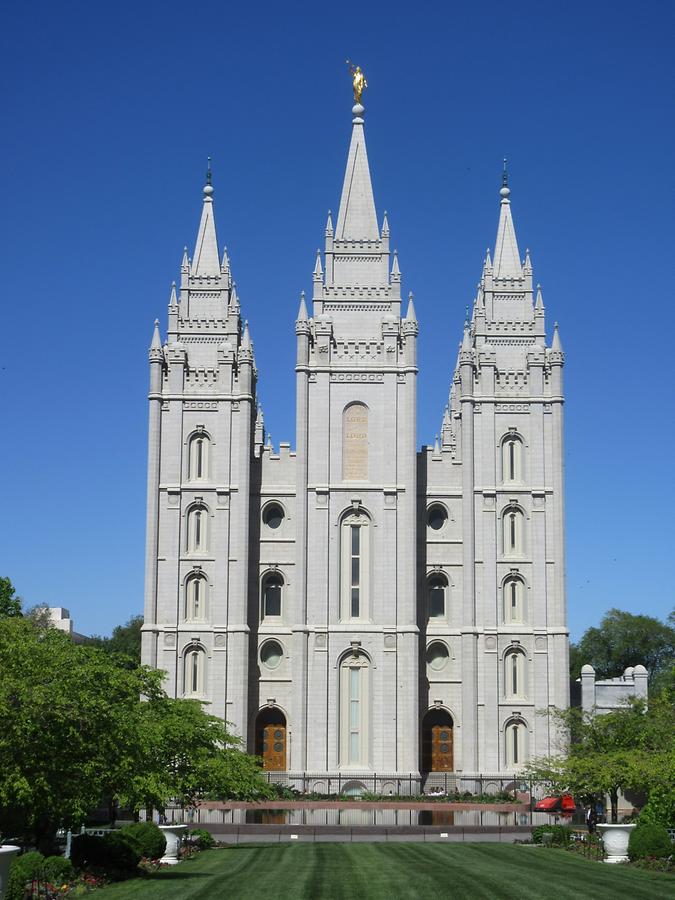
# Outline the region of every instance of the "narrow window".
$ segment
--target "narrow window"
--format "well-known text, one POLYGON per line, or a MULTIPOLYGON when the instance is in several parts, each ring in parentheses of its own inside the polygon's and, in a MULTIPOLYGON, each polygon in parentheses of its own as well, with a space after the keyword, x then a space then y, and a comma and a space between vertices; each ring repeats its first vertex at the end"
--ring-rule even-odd
POLYGON ((349 670, 349 763, 358 763, 361 757, 360 744, 360 669, 351 667, 349 670))
POLYGON ((188 534, 187 547, 189 552, 196 553, 203 552, 206 548, 206 528, 207 522, 205 509, 201 507, 193 507, 188 514, 187 530, 188 534))
POLYGON ((368 689, 369 661, 364 655, 358 653, 345 656, 340 665, 340 688, 339 712, 340 722, 339 752, 340 766, 348 768, 358 768, 368 765, 369 748, 369 693, 368 689))
POLYGON ((263 583, 263 605, 262 613, 264 618, 281 616, 282 602, 282 594, 283 580, 281 576, 275 574, 266 577, 263 583))
POLYGON ((511 621, 518 621, 518 583, 513 579, 510 583, 510 617, 511 621))
POLYGON ((512 682, 511 687, 513 696, 518 696, 519 692, 518 671, 518 654, 512 654, 511 659, 511 676, 512 682))
POLYGON ((186 619, 191 620, 202 620, 205 618, 206 606, 206 580, 201 576, 193 576, 188 580, 187 585, 186 619))
POLYGON ((509 435, 502 441, 502 478, 504 482, 520 482, 522 479, 522 450, 523 446, 520 438, 513 435, 509 435))
POLYGON ((509 461, 509 480, 513 481, 516 477, 515 458, 515 442, 510 440, 508 445, 509 461))
POLYGON ((188 696, 196 696, 203 695, 204 691, 204 654, 202 650, 198 649, 192 649, 185 655, 185 684, 184 693, 188 696))
POLYGON ((520 761, 519 744, 519 728, 516 724, 512 728, 512 757, 513 763, 517 765, 520 761))
POLYGON ((204 433, 197 433, 191 437, 188 447, 188 476, 191 481, 205 480, 207 478, 208 460, 208 451, 209 439, 204 433))
POLYGON ((505 748, 506 762, 507 766, 519 766, 526 762, 527 758, 527 738, 526 727, 524 723, 511 721, 507 726, 505 730, 505 748))
POLYGON ((443 619, 446 615, 446 606, 445 597, 447 585, 443 577, 439 576, 433 576, 428 583, 428 619, 443 619))
POLYGON ((341 558, 340 615, 342 620, 366 619, 368 615, 368 567, 369 527, 370 521, 367 516, 359 512, 349 515, 342 520, 340 535, 341 539, 341 558))
POLYGON ((513 511, 509 516, 510 538, 510 546, 511 550, 516 550, 516 515, 513 511))
POLYGON ((359 605, 360 579, 360 526, 350 525, 351 535, 351 618, 359 618, 360 604, 359 605))

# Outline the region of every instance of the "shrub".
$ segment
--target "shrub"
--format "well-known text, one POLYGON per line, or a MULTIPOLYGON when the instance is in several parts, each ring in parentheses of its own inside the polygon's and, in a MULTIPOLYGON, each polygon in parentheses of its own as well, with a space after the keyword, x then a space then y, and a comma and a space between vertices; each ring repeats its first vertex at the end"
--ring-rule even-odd
POLYGON ((141 857, 152 860, 161 858, 164 854, 166 849, 166 840, 160 828, 153 822, 140 822, 125 826, 118 832, 137 849, 141 857))
POLYGON ((215 844, 215 841, 211 833, 204 829, 194 829, 189 832, 189 838, 192 844, 196 846, 200 850, 204 850, 212 848, 215 844))
POLYGON ((76 868, 85 869, 98 869, 102 870, 113 879, 121 879, 127 877, 136 870, 141 857, 136 845, 118 831, 109 833, 103 837, 84 834, 73 839, 71 854, 71 860, 76 868))
POLYGON ((58 855, 46 857, 43 865, 44 879, 50 883, 60 885, 70 881, 75 877, 74 866, 70 860, 58 855))
POLYGON ((658 787, 651 791, 647 803, 641 811, 639 817, 639 824, 657 824, 667 827, 671 827, 675 826, 675 787, 668 788, 664 787, 658 787))
POLYGON ((5 900, 23 900, 26 892, 26 884, 34 879, 43 877, 44 857, 41 853, 36 851, 23 854, 15 858, 11 865, 5 897, 5 900))
POLYGON ((639 824, 632 832, 629 840, 628 855, 631 861, 649 857, 660 858, 670 856, 673 852, 673 846, 666 828, 659 824, 639 824))
POLYGON ((537 826, 532 829, 532 840, 534 844, 542 844, 544 834, 552 834, 551 845, 554 846, 567 847, 570 842, 571 830, 567 825, 543 825, 537 826))

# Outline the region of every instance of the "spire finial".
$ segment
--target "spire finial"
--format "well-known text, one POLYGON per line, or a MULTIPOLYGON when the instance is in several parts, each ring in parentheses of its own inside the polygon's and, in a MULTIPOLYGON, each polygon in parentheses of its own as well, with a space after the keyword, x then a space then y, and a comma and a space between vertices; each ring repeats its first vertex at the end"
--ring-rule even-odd
POLYGON ((213 194, 212 177, 211 162, 211 158, 209 155, 207 159, 206 184, 203 190, 205 197, 209 197, 213 194))
POLYGON ((500 194, 503 200, 507 200, 510 194, 509 183, 508 179, 507 158, 503 158, 503 165, 502 186, 500 190, 500 194))

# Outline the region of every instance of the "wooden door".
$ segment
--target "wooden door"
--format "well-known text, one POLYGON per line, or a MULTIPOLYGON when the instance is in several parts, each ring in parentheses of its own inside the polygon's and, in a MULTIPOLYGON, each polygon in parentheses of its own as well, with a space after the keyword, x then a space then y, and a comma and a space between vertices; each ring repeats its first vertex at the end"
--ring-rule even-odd
POLYGON ((273 771, 284 771, 286 768, 286 728, 283 724, 267 725, 263 730, 262 751, 263 769, 273 771))
POLYGON ((431 771, 453 771, 453 731, 452 727, 443 725, 436 725, 431 727, 431 771))

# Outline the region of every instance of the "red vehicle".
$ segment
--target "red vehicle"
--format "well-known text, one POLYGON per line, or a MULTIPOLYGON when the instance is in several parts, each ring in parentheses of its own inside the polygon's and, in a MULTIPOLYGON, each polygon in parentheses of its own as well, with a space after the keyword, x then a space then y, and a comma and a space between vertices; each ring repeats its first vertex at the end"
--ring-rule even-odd
POLYGON ((573 796, 569 794, 564 794, 560 796, 552 796, 546 797, 536 803, 533 810, 539 812, 544 812, 569 814, 573 813, 576 807, 573 796))

